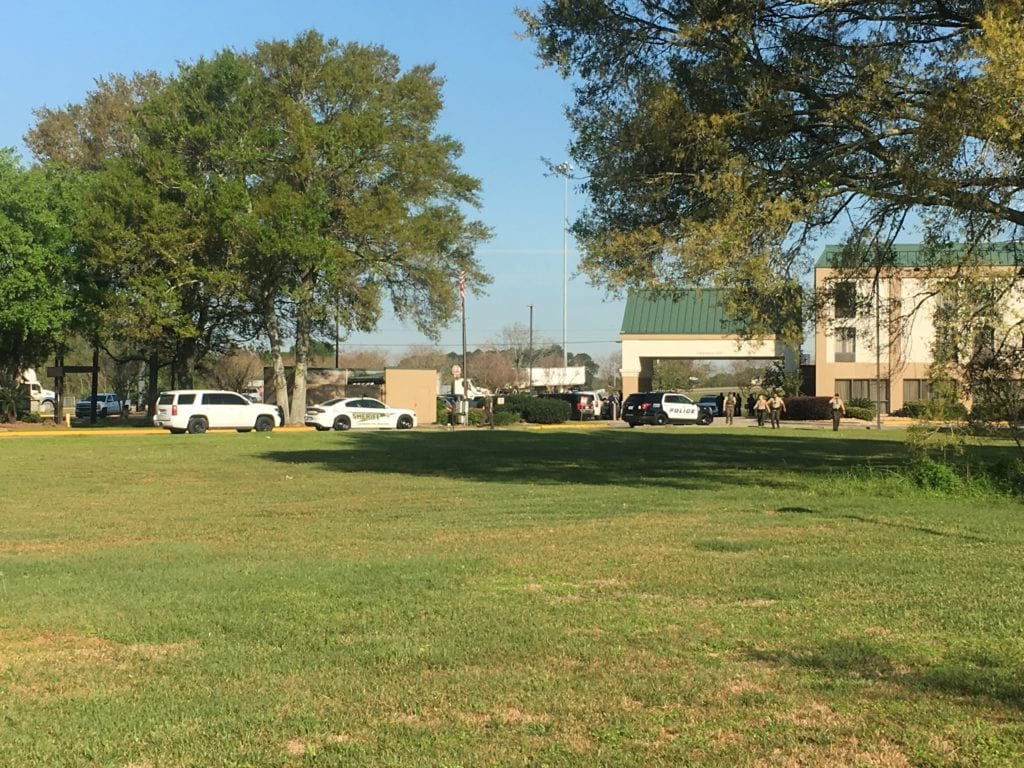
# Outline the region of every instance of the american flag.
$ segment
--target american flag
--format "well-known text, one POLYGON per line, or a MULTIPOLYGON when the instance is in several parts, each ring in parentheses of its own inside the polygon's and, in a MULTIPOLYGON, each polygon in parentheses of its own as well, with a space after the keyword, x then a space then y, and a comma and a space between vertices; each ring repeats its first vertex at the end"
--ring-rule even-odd
POLYGON ((464 271, 461 271, 459 278, 459 293, 462 300, 464 301, 465 297, 465 280, 466 276, 464 271))

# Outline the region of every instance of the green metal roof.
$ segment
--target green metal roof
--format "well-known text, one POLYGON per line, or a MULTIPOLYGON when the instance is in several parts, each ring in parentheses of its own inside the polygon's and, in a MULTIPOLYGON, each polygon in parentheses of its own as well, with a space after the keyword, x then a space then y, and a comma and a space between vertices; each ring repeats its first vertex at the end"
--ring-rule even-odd
MULTIPOLYGON (((901 267, 915 267, 938 266, 959 262, 964 252, 964 245, 954 244, 944 248, 937 248, 920 244, 895 244, 891 246, 891 260, 886 259, 886 265, 901 267)), ((974 258, 976 263, 993 266, 1010 266, 1019 265, 1024 259, 1024 247, 1011 243, 991 243, 979 246, 974 258)), ((814 267, 819 268, 831 268, 840 265, 844 246, 830 245, 825 247, 814 267)))
POLYGON ((720 301, 720 291, 710 289, 687 289, 679 291, 674 295, 655 294, 649 291, 632 291, 628 293, 621 330, 622 334, 660 334, 699 335, 734 334, 738 332, 737 326, 727 319, 724 307, 720 301))

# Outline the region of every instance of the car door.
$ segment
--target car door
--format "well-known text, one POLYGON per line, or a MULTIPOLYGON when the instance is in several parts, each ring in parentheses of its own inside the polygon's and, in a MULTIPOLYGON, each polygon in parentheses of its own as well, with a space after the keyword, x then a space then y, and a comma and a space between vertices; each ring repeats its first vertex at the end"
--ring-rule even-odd
POLYGON ((221 393, 223 404, 223 418, 226 422, 224 426, 232 428, 242 428, 253 427, 255 423, 255 409, 250 401, 240 394, 231 392, 221 393))
POLYGON ((388 426, 387 421, 388 414, 386 405, 382 402, 371 398, 362 398, 354 404, 353 421, 353 426, 361 428, 378 428, 388 426))
POLYGON ((677 395, 666 395, 664 401, 664 406, 669 419, 673 421, 696 421, 699 411, 698 406, 691 401, 686 396, 675 394, 677 395))

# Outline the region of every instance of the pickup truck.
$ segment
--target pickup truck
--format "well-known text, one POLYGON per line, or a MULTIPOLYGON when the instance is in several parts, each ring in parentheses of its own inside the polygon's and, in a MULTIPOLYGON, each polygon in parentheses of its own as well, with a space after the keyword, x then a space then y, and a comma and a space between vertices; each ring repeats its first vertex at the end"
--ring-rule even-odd
MULTIPOLYGON (((98 393, 96 396, 96 416, 103 417, 122 414, 123 404, 118 395, 114 393, 98 393)), ((88 396, 77 402, 75 408, 75 414, 77 418, 90 417, 92 396, 88 396)))
POLYGON ((55 408, 56 396, 54 392, 43 388, 33 369, 29 368, 24 370, 16 379, 21 381, 21 385, 26 393, 31 404, 31 410, 47 414, 52 414, 55 408))

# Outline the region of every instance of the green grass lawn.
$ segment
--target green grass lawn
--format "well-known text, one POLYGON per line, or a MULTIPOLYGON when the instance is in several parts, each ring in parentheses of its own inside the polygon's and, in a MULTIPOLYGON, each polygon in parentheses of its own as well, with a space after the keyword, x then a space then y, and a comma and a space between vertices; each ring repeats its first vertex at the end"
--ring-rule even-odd
MULTIPOLYGON (((981 492, 952 499, 920 491, 893 471, 905 460, 901 432, 689 428, 414 431, 365 434, 288 432, 192 436, 99 434, 0 438, 0 765, 12 767, 356 766, 1020 766, 1024 750, 1024 508, 1018 499, 981 492)), ((973 449, 984 460, 1016 450, 1004 443, 973 449)))

